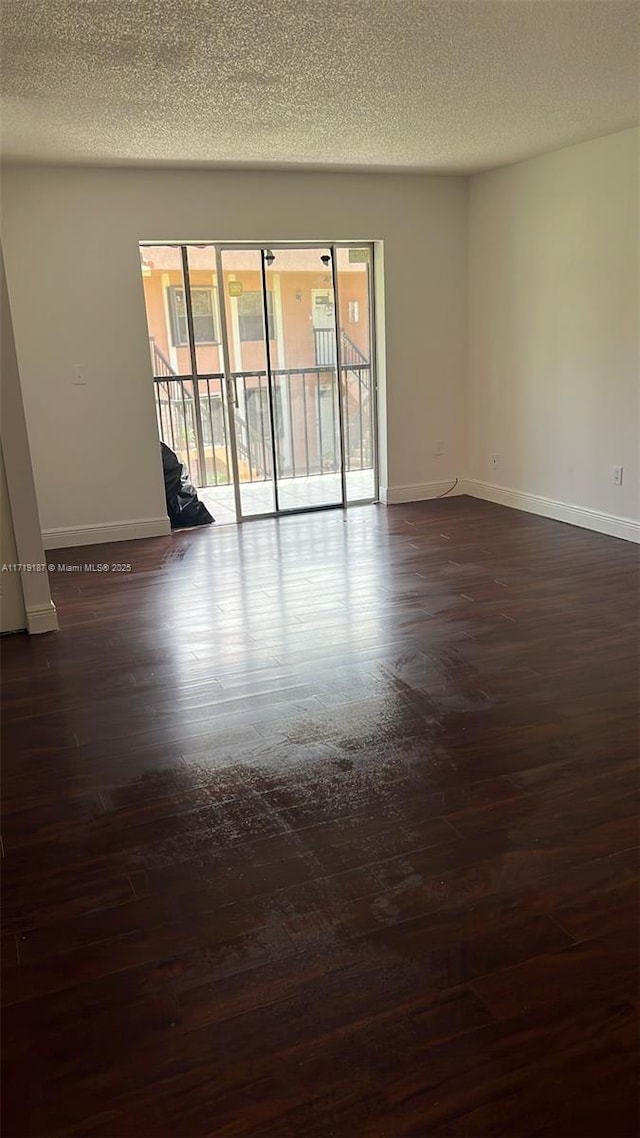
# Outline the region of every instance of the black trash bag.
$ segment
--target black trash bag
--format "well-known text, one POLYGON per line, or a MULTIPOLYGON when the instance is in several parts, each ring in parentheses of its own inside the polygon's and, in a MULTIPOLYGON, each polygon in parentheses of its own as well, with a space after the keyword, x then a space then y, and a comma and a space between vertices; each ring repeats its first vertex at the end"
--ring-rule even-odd
POLYGON ((168 514, 172 528, 189 527, 214 523, 214 519, 204 504, 198 498, 196 490, 190 480, 188 472, 175 453, 161 441, 161 447, 166 498, 168 514))

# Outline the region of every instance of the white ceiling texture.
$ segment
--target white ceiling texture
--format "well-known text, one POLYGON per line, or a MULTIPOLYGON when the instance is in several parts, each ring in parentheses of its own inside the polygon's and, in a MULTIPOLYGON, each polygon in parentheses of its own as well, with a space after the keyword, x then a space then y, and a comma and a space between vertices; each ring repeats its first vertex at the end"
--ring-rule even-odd
POLYGON ((628 127, 638 120, 638 58, 640 5, 632 0, 226 0, 3 0, 3 150, 8 159, 71 163, 403 169, 470 173, 628 127))

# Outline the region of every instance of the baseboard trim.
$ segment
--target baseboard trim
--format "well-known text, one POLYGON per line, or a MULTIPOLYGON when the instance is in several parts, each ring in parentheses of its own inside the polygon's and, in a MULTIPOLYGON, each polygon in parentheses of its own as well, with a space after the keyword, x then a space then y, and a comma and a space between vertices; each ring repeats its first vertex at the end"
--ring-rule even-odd
POLYGON ((590 530, 640 544, 640 522, 595 510, 576 506, 542 496, 511 489, 491 483, 473 479, 464 479, 462 492, 478 498, 590 530))
POLYGON ((447 480, 385 488, 380 488, 380 501, 387 505, 407 503, 432 499, 441 496, 450 491, 446 496, 456 496, 465 492, 461 487, 461 481, 452 489, 456 479, 452 478, 447 480))
POLYGON ((30 634, 41 634, 58 630, 58 622, 56 608, 52 601, 47 604, 28 608, 26 610, 27 629, 30 634))
POLYGON ((168 535, 171 531, 168 516, 157 518, 140 519, 126 522, 43 530, 42 534, 43 546, 47 550, 123 541, 168 535))

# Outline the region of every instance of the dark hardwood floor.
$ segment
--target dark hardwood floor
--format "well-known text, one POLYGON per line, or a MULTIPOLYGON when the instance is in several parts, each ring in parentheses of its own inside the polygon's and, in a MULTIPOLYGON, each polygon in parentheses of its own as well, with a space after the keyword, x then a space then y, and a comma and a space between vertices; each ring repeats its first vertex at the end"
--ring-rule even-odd
POLYGON ((5 1135, 148 1138, 366 1138, 462 1136, 624 1138, 637 1134, 638 548, 624 542, 465 498, 266 521, 49 555, 53 563, 131 563, 131 572, 54 573, 60 634, 4 638, 4 989, 5 1135))

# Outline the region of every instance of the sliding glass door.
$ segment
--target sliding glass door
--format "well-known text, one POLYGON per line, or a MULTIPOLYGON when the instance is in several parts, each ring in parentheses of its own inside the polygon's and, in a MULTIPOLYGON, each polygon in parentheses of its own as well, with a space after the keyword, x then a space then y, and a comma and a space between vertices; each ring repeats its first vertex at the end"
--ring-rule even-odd
POLYGON ((337 370, 335 296, 330 248, 265 248, 258 250, 222 249, 221 257, 232 391, 231 418, 235 426, 242 514, 281 512, 343 504, 343 452, 337 370))
POLYGON ((343 398, 344 419, 346 502, 351 503, 375 499, 377 495, 376 414, 376 393, 372 360, 373 356, 373 289, 371 249, 367 246, 337 246, 336 251, 336 278, 339 297, 338 327, 339 341, 339 361, 343 398))
POLYGON ((269 361, 274 348, 272 321, 269 317, 268 336, 265 309, 263 262, 261 249, 224 249, 219 253, 221 277, 224 281, 223 316, 227 364, 226 368, 229 415, 237 459, 236 474, 240 515, 246 517, 276 513, 278 509, 277 490, 277 427, 274 416, 271 375, 269 361))
POLYGON ((205 244, 141 246, 142 266, 160 437, 177 451, 216 517, 227 520, 338 506, 376 498, 375 387, 371 353, 372 333, 371 247, 327 245, 252 247, 205 244))

